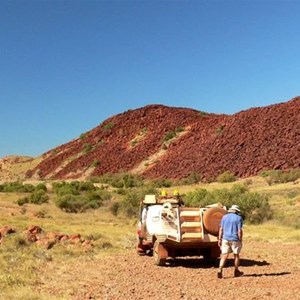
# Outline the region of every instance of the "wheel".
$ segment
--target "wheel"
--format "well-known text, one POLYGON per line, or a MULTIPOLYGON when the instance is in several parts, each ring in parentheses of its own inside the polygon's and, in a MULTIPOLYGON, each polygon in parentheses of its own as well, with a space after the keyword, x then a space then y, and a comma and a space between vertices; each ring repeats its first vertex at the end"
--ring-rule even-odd
POLYGON ((209 248, 205 249, 204 254, 203 252, 203 257, 206 262, 212 264, 217 261, 217 260, 220 256, 221 251, 218 245, 214 245, 209 248))
POLYGON ((144 246, 142 245, 137 245, 137 253, 139 256, 143 256, 146 255, 146 250, 144 246))
POLYGON ((209 233, 216 236, 218 235, 219 228, 222 217, 226 214, 226 212, 223 208, 217 207, 213 207, 208 209, 204 212, 203 218, 203 222, 204 226, 208 233, 209 233))
POLYGON ((158 266, 162 266, 165 265, 167 256, 167 252, 164 246, 156 240, 154 243, 153 248, 153 254, 154 264, 158 266))

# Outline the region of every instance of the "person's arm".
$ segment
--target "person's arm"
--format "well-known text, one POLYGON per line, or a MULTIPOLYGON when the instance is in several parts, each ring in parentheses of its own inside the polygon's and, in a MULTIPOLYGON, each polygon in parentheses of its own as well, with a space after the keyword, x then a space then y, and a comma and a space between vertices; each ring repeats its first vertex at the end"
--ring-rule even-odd
POLYGON ((240 242, 242 242, 243 238, 243 231, 242 226, 243 228, 243 221, 241 217, 240 220, 238 227, 238 237, 240 242))
POLYGON ((243 232, 242 228, 238 230, 238 237, 240 242, 242 242, 243 238, 243 232))
POLYGON ((223 232, 223 228, 221 226, 219 229, 218 242, 218 246, 221 247, 222 241, 223 232))

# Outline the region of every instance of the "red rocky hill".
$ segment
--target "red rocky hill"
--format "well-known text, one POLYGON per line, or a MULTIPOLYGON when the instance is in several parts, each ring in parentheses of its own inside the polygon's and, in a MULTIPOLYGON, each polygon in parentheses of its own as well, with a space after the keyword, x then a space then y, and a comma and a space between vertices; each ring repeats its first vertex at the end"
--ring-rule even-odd
POLYGON ((107 173, 128 172, 138 173, 150 178, 183 178, 194 172, 200 174, 205 178, 212 178, 226 171, 230 171, 241 177, 256 175, 263 170, 300 168, 300 96, 287 102, 260 108, 254 108, 231 115, 221 115, 209 114, 186 108, 178 108, 159 105, 150 105, 116 115, 106 120, 96 128, 67 143, 49 151, 42 156, 42 161, 33 169, 27 172, 27 177, 51 178, 56 179, 79 178, 107 173))

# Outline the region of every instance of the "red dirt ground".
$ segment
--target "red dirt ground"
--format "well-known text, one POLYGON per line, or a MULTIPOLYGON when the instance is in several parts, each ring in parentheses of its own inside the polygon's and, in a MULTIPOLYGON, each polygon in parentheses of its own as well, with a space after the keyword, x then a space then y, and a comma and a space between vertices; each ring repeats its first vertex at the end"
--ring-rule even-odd
POLYGON ((159 267, 154 265, 151 257, 139 257, 131 250, 115 256, 98 258, 87 261, 79 260, 67 266, 63 266, 61 270, 49 262, 40 272, 40 285, 36 288, 40 291, 50 293, 58 299, 64 295, 68 299, 100 299, 114 300, 137 299, 158 299, 175 300, 179 299, 194 300, 233 299, 247 300, 274 299, 279 300, 300 299, 300 266, 299 261, 300 245, 271 244, 266 242, 245 241, 241 263, 241 269, 244 273, 244 277, 233 278, 232 258, 224 270, 224 279, 218 279, 216 275, 218 267, 205 264, 201 258, 187 259, 183 258, 176 261, 171 261, 167 267, 159 267), (67 285, 68 289, 61 289, 67 285))

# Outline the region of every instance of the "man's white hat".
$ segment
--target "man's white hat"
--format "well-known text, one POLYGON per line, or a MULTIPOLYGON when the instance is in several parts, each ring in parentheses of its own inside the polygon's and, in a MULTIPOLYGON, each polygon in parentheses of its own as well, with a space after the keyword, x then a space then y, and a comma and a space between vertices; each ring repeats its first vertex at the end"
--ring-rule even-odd
POLYGON ((228 212, 240 212, 240 209, 238 205, 232 205, 228 210, 228 212))

